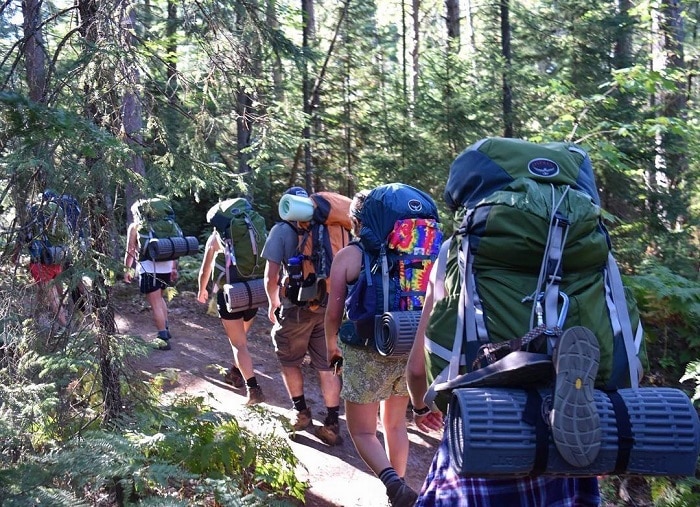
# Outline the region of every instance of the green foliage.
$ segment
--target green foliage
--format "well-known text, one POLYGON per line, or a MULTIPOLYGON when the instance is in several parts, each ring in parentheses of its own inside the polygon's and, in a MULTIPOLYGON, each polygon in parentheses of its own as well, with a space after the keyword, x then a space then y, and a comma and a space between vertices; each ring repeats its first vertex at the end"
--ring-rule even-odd
MULTIPOLYGON (((120 9, 83 10, 77 29, 73 10, 56 10, 45 1, 39 14, 48 81, 41 101, 29 100, 25 75, 31 44, 24 44, 21 8, 9 2, 0 21, 1 38, 0 95, 0 177, 3 181, 0 205, 0 279, 0 323, 5 354, 0 359, 1 402, 2 473, 25 462, 27 475, 37 477, 36 502, 71 505, 70 492, 43 481, 41 457, 89 430, 98 432, 103 415, 103 365, 112 367, 131 417, 158 403, 154 383, 139 384, 125 365, 130 350, 147 351, 141 340, 100 329, 109 316, 110 287, 121 277, 122 244, 115 231, 124 231, 127 193, 164 194, 171 198, 184 233, 206 239, 205 211, 218 200, 245 194, 271 225, 277 220, 277 199, 291 183, 345 193, 391 181, 408 182, 429 192, 439 204, 451 160, 465 147, 484 136, 502 135, 506 113, 503 109, 504 84, 509 84, 514 109, 509 114, 517 136, 534 140, 576 140, 590 151, 616 254, 639 301, 654 364, 652 374, 674 383, 685 366, 700 357, 698 290, 698 186, 700 142, 697 83, 684 68, 660 68, 648 40, 657 4, 640 3, 628 11, 608 1, 510 3, 511 61, 503 56, 499 3, 475 3, 462 19, 459 45, 446 40, 443 2, 419 2, 417 34, 413 34, 409 4, 380 0, 350 3, 347 17, 338 25, 338 2, 314 2, 317 24, 309 54, 302 54, 300 7, 289 2, 246 2, 149 3, 134 10, 136 43, 127 44, 120 9), (31 197, 46 186, 75 195, 89 210, 92 249, 60 280, 74 289, 83 275, 95 282, 90 302, 97 311, 74 317, 62 334, 25 292, 31 281, 13 254, 17 230, 14 225, 31 197), (135 92, 143 129, 126 133, 123 114, 126 92, 135 92), (301 103, 303 69, 320 96, 308 118, 301 103), (310 160, 303 160, 302 129, 311 130, 310 160), (144 177, 131 171, 140 162, 144 177)), ((184 417, 200 435, 197 441, 203 474, 225 477, 229 458, 243 446, 235 423, 181 408, 173 409, 167 427, 180 428, 175 417, 184 417), (212 448, 222 441, 225 452, 212 448)), ((697 67, 696 12, 684 9, 685 37, 675 48, 663 48, 666 56, 684 55, 688 69, 697 67)), ((215 492, 220 503, 236 503, 240 485, 224 478, 200 479, 193 489, 198 501, 215 492)), ((261 478, 294 491, 293 480, 265 459, 245 455, 244 473, 261 478)), ((696 503, 683 482, 676 491, 661 480, 652 480, 654 497, 667 504, 696 503)), ((200 257, 181 258, 179 289, 195 290, 200 257)), ((164 451, 187 462, 185 442, 163 430, 164 451)), ((122 484, 123 493, 162 487, 160 471, 155 478, 122 484)), ((119 480, 97 479, 87 487, 116 491, 119 480)), ((118 454, 132 452, 123 442, 105 441, 118 454)), ((159 505, 162 499, 142 497, 143 505, 159 505)), ((136 464, 122 473, 142 474, 136 464)), ((448 233, 452 218, 442 211, 448 233)))
POLYGON ((638 303, 644 324, 648 344, 651 348, 650 358, 658 362, 657 366, 678 378, 685 364, 700 355, 700 283, 688 279, 653 261, 649 261, 640 267, 638 274, 626 278, 625 283, 633 292, 638 303))
POLYGON ((77 434, 59 445, 31 446, 27 440, 23 446, 12 426, 15 414, 6 408, 0 433, 5 449, 14 451, 0 463, 0 495, 4 506, 26 505, 33 499, 40 499, 48 505, 74 506, 92 505, 96 498, 107 496, 121 499, 130 505, 138 501, 140 505, 159 505, 158 499, 177 499, 175 505, 198 505, 197 500, 203 505, 214 498, 222 505, 285 505, 284 498, 296 498, 302 501, 307 486, 296 478, 294 470, 298 463, 286 440, 271 434, 256 434, 242 425, 232 416, 212 411, 202 400, 184 396, 163 407, 163 412, 139 413, 118 432, 95 429, 77 434))

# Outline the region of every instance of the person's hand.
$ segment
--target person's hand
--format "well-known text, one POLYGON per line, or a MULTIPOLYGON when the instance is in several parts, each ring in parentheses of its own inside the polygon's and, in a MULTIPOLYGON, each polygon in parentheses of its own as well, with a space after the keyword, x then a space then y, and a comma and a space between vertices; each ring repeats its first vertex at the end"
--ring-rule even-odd
POLYGON ((173 265, 171 272, 171 281, 175 282, 178 278, 178 269, 177 265, 173 265))
POLYGON ((281 306, 279 302, 275 303, 270 302, 268 309, 268 317, 270 321, 274 324, 278 323, 277 322, 277 313, 281 306))
POLYGON ((343 359, 342 355, 339 350, 338 353, 334 353, 331 357, 329 363, 333 370, 333 374, 337 376, 342 375, 343 359))
POLYGON ((414 421, 417 427, 423 432, 438 431, 443 428, 443 414, 438 410, 431 411, 423 415, 414 414, 414 421))
POLYGON ((125 283, 130 284, 133 279, 133 272, 132 268, 126 268, 123 279, 125 283))
POLYGON ((209 296, 208 292, 206 288, 204 288, 198 291, 197 301, 201 303, 206 304, 208 303, 209 296))

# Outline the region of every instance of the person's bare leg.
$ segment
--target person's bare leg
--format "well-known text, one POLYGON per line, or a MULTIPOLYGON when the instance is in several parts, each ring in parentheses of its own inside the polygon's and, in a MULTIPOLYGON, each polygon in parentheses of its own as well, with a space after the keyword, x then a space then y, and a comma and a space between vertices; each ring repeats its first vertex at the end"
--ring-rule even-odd
POLYGON ((66 327, 67 325, 67 314, 66 309, 62 303, 60 293, 58 288, 53 281, 52 283, 44 284, 40 285, 39 289, 44 295, 47 301, 48 306, 52 310, 54 319, 55 317, 61 326, 66 327))
POLYGON ((359 404, 347 401, 345 403, 345 412, 348 430, 358 453, 363 460, 377 476, 383 470, 392 466, 388 458, 385 450, 377 435, 377 416, 379 403, 359 404))
POLYGON ((290 398, 298 397, 304 395, 304 384, 303 375, 300 367, 281 366, 282 377, 290 398))
POLYGON ((318 371, 319 377, 320 385, 324 401, 326 407, 335 407, 340 405, 340 397, 341 385, 339 376, 334 375, 332 371, 318 371))
POLYGON ((254 376, 254 368, 252 358, 248 349, 247 336, 246 332, 253 320, 244 323, 242 319, 236 320, 221 320, 232 349, 234 357, 234 362, 246 380, 254 376))
POLYGON ((393 396, 381 403, 381 418, 384 432, 386 452, 391 464, 401 478, 405 476, 407 463, 409 452, 409 442, 406 423, 406 414, 409 398, 408 396, 393 396))
POLYGON ((157 290, 152 292, 145 294, 145 298, 151 307, 153 320, 158 331, 166 330, 167 314, 167 305, 163 296, 163 291, 157 290))

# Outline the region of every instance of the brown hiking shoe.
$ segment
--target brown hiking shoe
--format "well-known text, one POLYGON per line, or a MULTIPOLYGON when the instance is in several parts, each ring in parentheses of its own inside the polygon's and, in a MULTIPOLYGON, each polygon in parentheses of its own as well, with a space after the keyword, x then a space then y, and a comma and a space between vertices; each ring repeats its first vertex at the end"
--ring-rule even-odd
POLYGON ((340 436, 339 425, 338 423, 333 423, 318 427, 314 435, 326 444, 330 446, 339 445, 342 441, 342 437, 340 436))
POLYGON ((232 365, 227 372, 224 377, 224 383, 231 385, 236 389, 240 389, 246 386, 245 380, 242 375, 239 369, 234 365, 232 365))
POLYGON ((262 390, 260 386, 256 386, 248 389, 248 395, 245 405, 253 405, 261 403, 265 401, 265 397, 262 390))
POLYGON ((292 414, 290 418, 290 423, 295 431, 299 431, 303 430, 309 426, 312 422, 312 418, 310 409, 306 407, 306 409, 299 411, 295 409, 292 409, 292 414))

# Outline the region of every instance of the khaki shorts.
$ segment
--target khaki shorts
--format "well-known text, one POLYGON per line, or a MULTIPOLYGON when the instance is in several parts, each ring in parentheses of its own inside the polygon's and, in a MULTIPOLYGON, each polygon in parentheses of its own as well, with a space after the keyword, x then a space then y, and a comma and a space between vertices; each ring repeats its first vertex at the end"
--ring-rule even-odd
POLYGON ((331 371, 327 358, 327 351, 324 327, 325 312, 313 311, 292 305, 293 306, 283 306, 277 314, 277 323, 273 326, 271 334, 276 354, 281 365, 287 367, 296 367, 301 366, 307 352, 311 359, 311 366, 318 371, 331 371))

